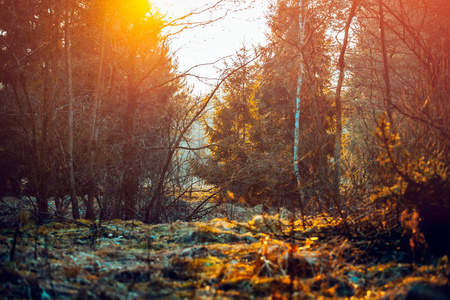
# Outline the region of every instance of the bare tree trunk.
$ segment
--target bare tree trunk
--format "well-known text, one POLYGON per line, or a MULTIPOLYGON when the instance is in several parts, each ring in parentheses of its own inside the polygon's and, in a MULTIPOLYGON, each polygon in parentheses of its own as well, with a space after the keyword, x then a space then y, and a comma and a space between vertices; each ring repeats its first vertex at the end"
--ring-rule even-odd
POLYGON ((30 96, 27 89, 26 81, 22 67, 16 55, 12 53, 17 63, 19 73, 16 79, 11 80, 11 83, 18 108, 22 115, 26 116, 29 115, 30 127, 27 122, 21 122, 21 126, 28 139, 30 142, 31 149, 33 150, 33 157, 31 163, 31 170, 32 172, 31 181, 33 185, 37 190, 36 200, 38 211, 38 224, 43 223, 49 215, 48 207, 47 190, 42 170, 41 156, 38 137, 38 129, 35 110, 32 105, 30 96), (22 91, 25 102, 25 107, 22 103, 20 95, 20 90, 22 91))
POLYGON ((138 188, 138 174, 136 168, 136 148, 134 140, 134 128, 135 116, 137 109, 138 94, 136 82, 136 59, 137 47, 136 45, 137 41, 133 40, 131 43, 131 47, 129 55, 129 73, 127 95, 127 105, 124 117, 124 128, 125 140, 123 153, 124 171, 122 186, 123 201, 124 207, 124 219, 131 219, 135 217, 136 213, 136 196, 138 188))
POLYGON ((39 142, 37 114, 33 106, 28 90, 23 68, 21 62, 13 51, 7 48, 14 59, 19 73, 15 76, 11 75, 9 79, 11 84, 16 102, 21 115, 24 116, 25 121, 21 120, 20 124, 24 133, 26 136, 32 150, 31 170, 32 174, 30 180, 37 191, 36 199, 38 208, 38 222, 39 224, 45 221, 49 214, 48 211, 48 202, 45 182, 41 167, 41 156, 39 142), (24 103, 22 103, 22 98, 23 96, 24 103), (28 124, 28 119, 30 123, 28 124))
POLYGON ((69 113, 68 154, 68 158, 70 177, 70 194, 72 205, 72 211, 74 220, 80 218, 77 198, 76 193, 75 181, 74 174, 73 151, 73 121, 74 117, 73 110, 73 89, 72 66, 71 62, 70 35, 70 28, 71 6, 70 1, 66 0, 66 7, 65 34, 65 46, 67 77, 68 99, 69 113))
POLYGON ((339 210, 340 210, 340 183, 341 175, 340 171, 341 151, 342 146, 341 142, 342 136, 342 117, 341 94, 342 87, 345 74, 345 56, 346 50, 348 43, 348 39, 349 31, 352 20, 355 16, 358 4, 358 0, 353 0, 352 3, 347 21, 346 22, 344 30, 344 38, 339 57, 338 63, 339 69, 339 75, 335 98, 336 110, 336 127, 334 159, 334 164, 333 191, 336 202, 339 210))
MULTIPOLYGON (((299 194, 299 204, 301 212, 303 218, 305 214, 302 194, 301 183, 301 177, 299 169, 299 157, 300 135, 300 123, 301 101, 301 94, 303 70, 302 50, 300 50, 300 62, 298 74, 297 93, 295 101, 295 119, 294 140, 293 159, 294 171, 297 183, 297 186, 299 194)), ((299 49, 303 48, 304 32, 303 26, 302 5, 302 0, 299 0, 298 7, 299 22, 298 31, 298 41, 299 49)))
POLYGON ((89 157, 87 173, 88 179, 87 185, 88 187, 88 197, 86 211, 86 219, 91 220, 95 220, 94 203, 96 182, 95 181, 94 175, 95 153, 97 148, 98 136, 98 121, 97 123, 99 105, 100 93, 103 69, 104 53, 105 44, 106 20, 106 14, 104 17, 102 30, 101 43, 101 50, 98 69, 96 81, 95 88, 93 103, 93 108, 91 120, 91 130, 90 137, 88 143, 88 153, 89 157))
POLYGON ((378 0, 379 6, 380 28, 380 34, 382 53, 384 69, 384 78, 386 91, 385 104, 385 109, 386 109, 390 124, 392 127, 394 133, 396 132, 396 128, 393 117, 392 112, 393 105, 391 93, 390 79, 389 64, 387 53, 386 45, 385 30, 385 24, 384 15, 383 0, 378 0))

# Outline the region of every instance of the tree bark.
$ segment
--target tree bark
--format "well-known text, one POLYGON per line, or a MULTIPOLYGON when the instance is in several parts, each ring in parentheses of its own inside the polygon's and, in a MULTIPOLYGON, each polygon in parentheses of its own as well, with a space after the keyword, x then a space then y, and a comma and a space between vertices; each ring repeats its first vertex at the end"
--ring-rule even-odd
POLYGON ((74 173, 73 150, 73 122, 74 118, 73 109, 73 88, 72 65, 71 61, 70 36, 70 26, 71 8, 71 4, 69 0, 66 0, 66 4, 65 35, 65 52, 67 76, 68 102, 69 111, 68 136, 68 159, 70 178, 70 194, 72 206, 72 213, 74 219, 79 219, 80 217, 78 205, 78 200, 76 194, 75 178, 74 173))
MULTIPOLYGON (((344 38, 342 46, 340 52, 338 63, 339 69, 339 74, 335 97, 336 113, 336 132, 335 139, 334 162, 333 193, 338 207, 339 206, 340 200, 340 181, 341 177, 340 168, 342 141, 342 116, 341 93, 344 78, 345 74, 345 55, 348 42, 349 31, 352 20, 355 16, 358 4, 358 0, 353 0, 350 10, 349 15, 346 22, 344 30, 344 38)), ((337 207, 339 210, 341 209, 337 207)))
POLYGON ((132 39, 129 55, 129 67, 127 97, 127 105, 124 117, 124 129, 125 141, 123 155, 123 159, 125 171, 123 177, 122 188, 124 211, 124 219, 131 219, 135 217, 136 213, 136 196, 138 189, 138 173, 136 169, 136 164, 135 160, 136 156, 136 148, 134 138, 134 121, 138 103, 138 94, 136 82, 136 60, 137 50, 136 41, 132 39))
POLYGON ((384 11, 383 4, 383 0, 378 0, 379 6, 380 28, 380 34, 382 53, 384 69, 384 74, 383 74, 385 85, 386 90, 385 105, 385 109, 386 109, 390 124, 392 127, 394 133, 396 132, 396 128, 393 117, 392 112, 393 105, 391 91, 389 65, 386 46, 385 29, 384 11))
POLYGON ((95 156, 96 151, 97 147, 98 137, 98 121, 97 123, 99 105, 100 99, 100 94, 103 70, 103 66, 105 45, 106 20, 106 16, 105 14, 103 21, 101 37, 101 49, 98 69, 95 87, 93 103, 93 109, 91 119, 91 128, 90 137, 88 143, 88 154, 89 156, 87 174, 88 178, 87 182, 88 190, 88 197, 86 211, 86 219, 91 220, 95 220, 94 201, 96 184, 94 172, 95 156))
POLYGON ((298 14, 299 18, 298 27, 298 41, 300 61, 298 74, 297 91, 295 102, 295 119, 294 138, 293 161, 294 172, 296 179, 297 183, 297 187, 299 194, 299 204, 301 212, 302 218, 305 213, 302 192, 301 179, 301 175, 299 169, 299 158, 300 136, 300 123, 301 101, 301 94, 303 70, 302 53, 304 34, 303 24, 302 9, 303 1, 299 0, 298 7, 298 14))

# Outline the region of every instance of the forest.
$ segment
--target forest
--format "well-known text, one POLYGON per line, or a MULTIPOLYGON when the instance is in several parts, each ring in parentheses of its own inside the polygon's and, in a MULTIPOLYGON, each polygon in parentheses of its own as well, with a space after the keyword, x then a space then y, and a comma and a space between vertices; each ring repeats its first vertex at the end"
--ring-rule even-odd
POLYGON ((174 42, 192 29, 205 27, 218 21, 232 22, 233 12, 258 4, 258 0, 214 0, 173 19, 148 0, 0 0, 0 297, 16 299, 450 299, 450 19, 450 0, 271 0, 264 16, 267 28, 265 45, 244 45, 230 57, 219 57, 211 64, 219 74, 212 79, 194 72, 200 65, 182 69, 174 42), (209 87, 197 91, 194 81, 209 87))

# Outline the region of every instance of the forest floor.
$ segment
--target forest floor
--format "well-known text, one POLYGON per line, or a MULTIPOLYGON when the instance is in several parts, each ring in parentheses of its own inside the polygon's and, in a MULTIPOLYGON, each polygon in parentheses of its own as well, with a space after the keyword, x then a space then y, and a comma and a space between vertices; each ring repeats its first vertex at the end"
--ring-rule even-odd
POLYGON ((447 284, 450 270, 448 257, 429 257, 426 262, 412 263, 408 238, 395 226, 389 227, 377 217, 367 216, 346 224, 322 215, 304 220, 291 221, 281 215, 263 216, 247 215, 248 219, 243 216, 237 221, 216 218, 202 222, 175 222, 171 224, 150 225, 137 221, 114 220, 99 224, 81 220, 77 221, 53 222, 37 227, 31 224, 22 227, 1 229, 0 242, 0 295, 2 299, 319 299, 335 298, 360 299, 404 299, 412 286, 422 283, 441 285, 447 284))

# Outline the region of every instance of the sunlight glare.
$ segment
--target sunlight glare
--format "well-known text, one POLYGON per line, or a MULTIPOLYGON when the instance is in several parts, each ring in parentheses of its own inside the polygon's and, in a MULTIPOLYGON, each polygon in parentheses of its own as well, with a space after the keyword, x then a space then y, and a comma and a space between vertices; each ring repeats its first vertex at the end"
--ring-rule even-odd
POLYGON ((131 0, 127 1, 119 1, 120 5, 118 6, 122 9, 121 13, 126 19, 134 21, 139 21, 148 17, 151 10, 152 9, 151 2, 147 0, 131 0))

